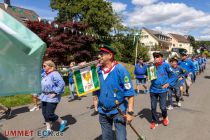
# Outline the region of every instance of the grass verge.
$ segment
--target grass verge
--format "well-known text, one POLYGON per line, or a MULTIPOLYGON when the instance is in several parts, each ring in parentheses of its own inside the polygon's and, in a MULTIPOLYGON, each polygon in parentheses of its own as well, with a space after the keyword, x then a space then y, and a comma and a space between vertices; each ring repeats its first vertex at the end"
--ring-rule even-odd
MULTIPOLYGON (((31 104, 32 102, 32 95, 30 94, 22 94, 18 95, 10 96, 0 97, 0 103, 8 107, 12 107, 24 105, 31 104)), ((123 63, 119 62, 122 64, 126 67, 130 74, 132 79, 134 78, 134 66, 130 64, 123 63)), ((61 96, 65 96, 69 95, 69 88, 67 85, 65 88, 65 93, 61 96)))
MULTIPOLYGON (((0 97, 0 103, 8 107, 14 107, 24 105, 31 104, 32 102, 32 95, 30 94, 19 94, 21 95, 16 95, 10 96, 0 97)), ((69 95, 69 89, 67 85, 65 88, 65 93, 61 95, 63 96, 65 96, 69 95)))

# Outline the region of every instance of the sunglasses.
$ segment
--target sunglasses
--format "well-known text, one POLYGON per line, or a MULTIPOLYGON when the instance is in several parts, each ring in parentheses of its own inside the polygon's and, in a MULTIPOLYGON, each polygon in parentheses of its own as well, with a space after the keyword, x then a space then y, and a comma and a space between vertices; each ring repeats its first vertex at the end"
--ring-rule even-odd
POLYGON ((98 54, 98 55, 102 55, 109 54, 109 53, 104 51, 100 51, 98 54))

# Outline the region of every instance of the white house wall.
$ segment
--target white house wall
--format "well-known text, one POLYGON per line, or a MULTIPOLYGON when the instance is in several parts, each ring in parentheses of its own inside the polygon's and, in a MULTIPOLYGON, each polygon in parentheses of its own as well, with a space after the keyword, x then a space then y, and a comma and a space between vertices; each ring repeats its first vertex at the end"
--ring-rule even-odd
POLYGON ((169 47, 169 51, 171 51, 172 48, 177 48, 178 46, 178 41, 171 36, 169 37, 173 38, 171 40, 172 45, 169 47))
POLYGON ((172 44, 170 48, 169 47, 170 52, 172 48, 183 48, 187 50, 189 54, 192 54, 193 53, 193 49, 191 45, 190 47, 190 43, 182 43, 177 41, 174 37, 169 34, 169 35, 172 39, 171 42, 172 44))
POLYGON ((146 46, 150 46, 148 47, 152 46, 155 46, 155 44, 158 45, 158 41, 151 35, 146 31, 143 29, 142 29, 140 41, 142 45, 143 44, 146 46))
POLYGON ((190 43, 178 43, 178 47, 181 48, 183 48, 187 50, 189 54, 192 54, 193 53, 193 49, 191 45, 190 47, 190 43))

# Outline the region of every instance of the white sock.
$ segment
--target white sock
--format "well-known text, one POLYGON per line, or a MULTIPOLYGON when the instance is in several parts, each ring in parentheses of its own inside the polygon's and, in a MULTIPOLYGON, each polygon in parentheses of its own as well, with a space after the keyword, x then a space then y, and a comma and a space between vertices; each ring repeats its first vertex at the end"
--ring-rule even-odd
POLYGON ((46 122, 46 126, 47 130, 51 130, 51 124, 48 122, 46 122))
POLYGON ((47 128, 47 131, 53 131, 51 129, 47 128))

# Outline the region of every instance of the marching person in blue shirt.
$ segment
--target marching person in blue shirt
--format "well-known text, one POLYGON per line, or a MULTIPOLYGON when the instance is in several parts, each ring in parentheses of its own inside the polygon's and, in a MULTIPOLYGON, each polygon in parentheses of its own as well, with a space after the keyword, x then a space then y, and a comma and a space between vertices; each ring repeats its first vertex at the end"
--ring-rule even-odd
POLYGON ((191 85, 192 84, 193 74, 195 70, 195 68, 192 61, 189 59, 187 59, 187 53, 188 52, 184 51, 180 53, 181 55, 181 59, 178 63, 179 66, 183 68, 187 71, 187 76, 185 81, 187 82, 185 82, 186 86, 186 94, 184 95, 189 96, 189 92, 188 92, 191 85))
POLYGON ((142 83, 142 85, 145 89, 144 93, 148 93, 146 82, 147 72, 147 66, 144 62, 142 58, 141 57, 138 61, 138 62, 135 66, 134 74, 135 74, 137 89, 137 93, 140 93, 140 86, 142 83))
POLYGON ((195 75, 198 75, 199 71, 199 64, 197 60, 196 61, 196 56, 192 56, 192 61, 195 68, 193 75, 194 73, 194 77, 193 82, 195 82, 197 76, 195 75))
POLYGON ((207 58, 207 54, 204 53, 203 55, 204 61, 205 66, 204 64, 204 71, 206 68, 207 58))
POLYGON ((75 65, 75 62, 71 62, 69 66, 69 86, 70 96, 68 97, 72 100, 69 100, 69 102, 74 100, 75 98, 76 89, 75 88, 73 76, 73 72, 72 67, 76 66, 75 65))
POLYGON ((198 57, 199 69, 199 71, 200 75, 202 71, 203 73, 203 66, 202 68, 203 64, 203 60, 200 54, 198 57))
POLYGON ((133 88, 132 82, 129 73, 123 65, 119 64, 114 60, 114 56, 116 53, 115 49, 110 46, 106 45, 104 45, 100 48, 99 59, 99 64, 101 64, 98 69, 98 74, 100 82, 100 90, 95 93, 98 97, 98 103, 99 121, 101 125, 102 133, 102 139, 105 140, 113 140, 113 132, 112 130, 113 122, 115 127, 117 140, 126 140, 126 121, 130 123, 133 119, 133 115, 134 97, 135 92, 133 88), (124 113, 124 117, 119 113, 117 109, 118 107, 124 113))
POLYGON ((184 78, 185 78, 186 74, 187 74, 185 70, 179 66, 178 65, 178 58, 176 57, 174 57, 170 59, 171 66, 174 72, 175 72, 175 76, 173 73, 172 77, 173 76, 172 78, 171 76, 169 77, 174 79, 170 85, 169 87, 168 98, 169 102, 169 106, 167 108, 168 110, 172 110, 173 109, 173 105, 172 94, 174 93, 176 98, 177 106, 180 107, 181 107, 180 97, 181 99, 180 90, 180 86, 182 86, 184 78))
POLYGON ((207 69, 206 68, 206 61, 207 63, 206 54, 204 53, 202 54, 203 66, 203 70, 207 69))
POLYGON ((151 81, 150 92, 151 105, 152 121, 150 128, 153 129, 155 129, 158 124, 159 119, 158 118, 156 110, 157 106, 158 98, 160 102, 160 107, 162 114, 163 119, 163 123, 166 127, 169 123, 166 106, 166 101, 167 93, 169 90, 168 88, 171 84, 174 79, 173 78, 169 78, 169 76, 174 77, 175 72, 172 69, 168 63, 164 62, 163 61, 163 56, 162 54, 158 52, 154 52, 153 55, 155 62, 156 72, 157 78, 151 81))
POLYGON ((60 74, 56 71, 56 67, 54 63, 50 60, 43 62, 43 67, 45 72, 45 76, 43 77, 41 82, 42 92, 40 96, 39 97, 42 102, 42 114, 45 120, 47 129, 46 131, 46 135, 44 136, 48 136, 52 133, 51 126, 50 122, 56 122, 56 121, 60 123, 60 127, 58 131, 63 132, 67 124, 67 120, 63 120, 55 114, 55 111, 57 106, 61 99, 61 94, 65 93, 64 92, 65 84, 63 79, 60 74))

